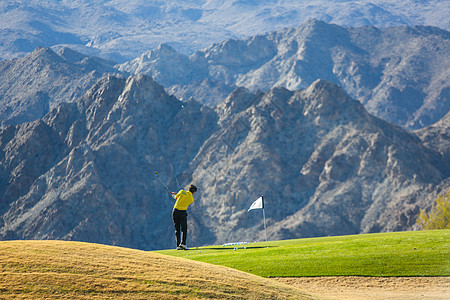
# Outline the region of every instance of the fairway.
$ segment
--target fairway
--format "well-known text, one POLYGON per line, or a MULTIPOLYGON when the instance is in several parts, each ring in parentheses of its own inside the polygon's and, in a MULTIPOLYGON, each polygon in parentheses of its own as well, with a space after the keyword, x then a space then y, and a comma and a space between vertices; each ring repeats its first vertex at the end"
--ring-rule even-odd
POLYGON ((264 277, 352 276, 375 276, 380 277, 395 276, 450 276, 450 230, 436 230, 434 231, 423 231, 367 234, 344 236, 315 238, 255 243, 241 245, 234 251, 235 246, 216 246, 193 248, 187 251, 166 250, 157 252, 164 254, 230 267, 264 277))

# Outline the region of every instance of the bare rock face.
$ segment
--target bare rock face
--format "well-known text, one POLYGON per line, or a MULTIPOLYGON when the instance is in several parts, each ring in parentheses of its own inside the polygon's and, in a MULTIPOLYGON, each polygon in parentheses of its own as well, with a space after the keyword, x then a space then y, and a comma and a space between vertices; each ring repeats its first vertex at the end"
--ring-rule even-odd
MULTIPOLYGON (((189 211, 189 245, 214 244, 238 240, 255 240, 264 238, 262 216, 258 210, 247 212, 248 207, 260 195, 264 194, 269 238, 274 239, 413 229, 419 208, 430 208, 433 198, 449 186, 449 168, 444 162, 443 152, 430 148, 415 135, 370 115, 359 102, 349 97, 339 86, 320 79, 305 89, 294 92, 281 88, 255 94, 243 88, 236 89, 224 102, 212 109, 191 100, 182 102, 166 93, 164 88, 147 76, 139 75, 125 79, 108 76, 100 80, 81 98, 74 102, 61 104, 40 120, 3 128, 0 132, 0 239, 57 239, 86 241, 144 249, 173 248, 174 242, 171 214, 173 202, 154 175, 156 170, 171 189, 185 188, 191 181, 200 188, 189 211)), ((440 126, 449 128, 444 121, 440 126)))
POLYGON ((62 48, 57 54, 48 48, 37 48, 34 52, 25 57, 16 59, 0 61, 0 126, 14 125, 35 120, 41 118, 62 102, 71 102, 82 96, 94 83, 104 75, 109 73, 120 74, 117 70, 113 68, 113 63, 99 58, 87 56, 67 48, 62 48))
POLYGON ((426 146, 439 152, 444 156, 444 161, 450 163, 450 130, 449 132, 450 124, 450 111, 441 120, 434 124, 419 130, 415 131, 415 132, 420 138, 426 146))
POLYGON ((291 90, 304 89, 318 79, 324 79, 335 83, 343 87, 347 94, 361 102, 369 112, 383 119, 410 129, 422 128, 438 121, 450 110, 450 86, 449 69, 450 35, 448 31, 432 27, 418 26, 412 28, 406 27, 376 28, 371 26, 352 28, 329 24, 314 19, 294 29, 285 29, 262 35, 253 36, 242 40, 228 40, 214 44, 188 57, 173 52, 160 54, 161 48, 151 51, 132 61, 120 65, 118 69, 132 73, 144 73, 152 75, 172 93, 184 98, 192 96, 204 104, 215 105, 228 96, 228 89, 214 89, 199 83, 207 79, 221 83, 226 86, 242 86, 254 91, 260 90, 267 91, 275 87, 284 87, 291 90))

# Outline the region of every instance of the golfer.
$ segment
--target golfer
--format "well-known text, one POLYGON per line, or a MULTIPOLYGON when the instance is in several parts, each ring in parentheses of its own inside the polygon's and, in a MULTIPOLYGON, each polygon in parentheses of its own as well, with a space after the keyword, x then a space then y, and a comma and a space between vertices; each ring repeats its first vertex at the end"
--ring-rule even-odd
POLYGON ((187 228, 187 212, 188 206, 194 202, 193 194, 197 191, 197 187, 193 185, 190 185, 189 191, 180 190, 179 193, 171 192, 172 195, 176 195, 176 202, 173 209, 172 215, 175 228, 175 233, 177 246, 177 250, 186 250, 187 228))

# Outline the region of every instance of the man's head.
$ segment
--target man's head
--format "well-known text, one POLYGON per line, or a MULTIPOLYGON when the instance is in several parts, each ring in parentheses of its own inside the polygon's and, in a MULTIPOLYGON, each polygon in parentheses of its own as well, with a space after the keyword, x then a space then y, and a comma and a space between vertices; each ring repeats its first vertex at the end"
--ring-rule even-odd
POLYGON ((191 184, 189 190, 193 195, 197 190, 197 187, 196 186, 191 184))

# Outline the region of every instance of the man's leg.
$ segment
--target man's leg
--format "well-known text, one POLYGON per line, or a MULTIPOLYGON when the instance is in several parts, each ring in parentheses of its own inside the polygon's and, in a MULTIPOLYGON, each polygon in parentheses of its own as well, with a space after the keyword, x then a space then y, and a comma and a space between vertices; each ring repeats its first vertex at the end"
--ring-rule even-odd
POLYGON ((175 229, 175 234, 177 247, 180 245, 181 241, 181 235, 180 228, 181 224, 179 216, 178 211, 174 210, 172 216, 173 216, 173 220, 175 229))
POLYGON ((182 235, 182 243, 186 248, 187 232, 187 215, 186 211, 183 211, 181 215, 180 213, 180 223, 182 235))

